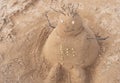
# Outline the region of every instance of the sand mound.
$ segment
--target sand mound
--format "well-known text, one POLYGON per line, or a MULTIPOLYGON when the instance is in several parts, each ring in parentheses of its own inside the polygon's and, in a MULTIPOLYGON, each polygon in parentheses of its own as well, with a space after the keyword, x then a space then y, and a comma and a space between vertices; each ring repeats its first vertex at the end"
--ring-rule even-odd
MULTIPOLYGON (((42 56, 46 58, 48 61, 49 62, 53 65, 57 63, 63 64, 61 65, 69 70, 70 72, 71 68, 77 68, 79 70, 84 69, 82 68, 87 68, 87 67, 92 65, 95 61, 98 55, 99 51, 99 46, 96 39, 94 34, 93 33, 88 27, 84 27, 81 21, 82 20, 79 15, 75 15, 74 17, 68 16, 61 16, 63 17, 59 19, 62 21, 58 22, 58 24, 56 28, 55 28, 49 36, 43 48, 42 56)), ((81 77, 77 79, 82 79, 81 77)), ((80 72, 82 71, 78 71, 80 72)))

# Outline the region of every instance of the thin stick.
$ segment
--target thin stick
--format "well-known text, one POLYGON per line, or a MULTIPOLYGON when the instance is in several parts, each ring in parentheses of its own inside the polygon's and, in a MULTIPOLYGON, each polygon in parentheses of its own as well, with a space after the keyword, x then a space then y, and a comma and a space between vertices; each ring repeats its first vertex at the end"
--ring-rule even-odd
POLYGON ((45 16, 47 19, 48 23, 50 27, 54 28, 56 27, 52 26, 52 24, 51 24, 49 19, 48 16, 48 11, 47 13, 46 11, 45 16))
POLYGON ((86 38, 89 39, 94 39, 101 40, 105 40, 109 38, 109 36, 108 36, 104 38, 95 37, 97 38, 86 38))

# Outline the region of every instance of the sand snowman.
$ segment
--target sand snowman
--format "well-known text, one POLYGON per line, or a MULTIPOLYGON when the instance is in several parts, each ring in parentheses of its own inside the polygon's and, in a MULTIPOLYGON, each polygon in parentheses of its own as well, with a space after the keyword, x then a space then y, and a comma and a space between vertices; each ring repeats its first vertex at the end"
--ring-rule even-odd
MULTIPOLYGON (((53 66, 51 69, 50 74, 49 72, 48 76, 46 80, 46 83, 61 83, 63 82, 58 82, 54 80, 52 80, 52 77, 57 77, 57 74, 54 72, 62 71, 61 68, 61 67, 68 71, 69 71, 71 79, 70 83, 88 83, 87 80, 86 70, 85 69, 90 66, 94 63, 98 55, 99 51, 99 46, 94 34, 89 28, 85 27, 83 23, 81 18, 78 13, 71 13, 71 11, 68 15, 68 13, 64 15, 60 15, 58 24, 57 26, 49 36, 45 44, 42 52, 42 56, 53 66), (73 80, 75 81, 72 81, 73 80)), ((58 78, 60 77, 59 75, 58 78)), ((68 81, 67 83, 69 83, 68 81)))

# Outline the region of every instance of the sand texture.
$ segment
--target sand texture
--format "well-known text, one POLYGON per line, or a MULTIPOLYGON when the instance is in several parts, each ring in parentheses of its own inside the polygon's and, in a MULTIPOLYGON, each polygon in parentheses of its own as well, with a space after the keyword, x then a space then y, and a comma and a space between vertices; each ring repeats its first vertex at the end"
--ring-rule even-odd
POLYGON ((120 83, 120 25, 120 1, 118 0, 60 0, 0 0, 0 83, 120 83), (74 6, 69 5, 71 9, 68 8, 68 3, 74 4, 74 6), (77 10, 71 10, 75 8, 77 10))

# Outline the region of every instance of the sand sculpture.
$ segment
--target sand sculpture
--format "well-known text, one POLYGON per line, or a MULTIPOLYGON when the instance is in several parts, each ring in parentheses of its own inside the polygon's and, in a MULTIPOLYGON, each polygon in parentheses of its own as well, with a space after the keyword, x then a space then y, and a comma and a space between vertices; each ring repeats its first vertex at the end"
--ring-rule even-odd
POLYGON ((81 18, 77 12, 76 9, 72 8, 73 9, 69 8, 69 10, 65 9, 63 13, 62 11, 62 15, 60 15, 58 24, 56 27, 49 36, 48 39, 47 39, 42 51, 41 57, 44 57, 47 61, 47 62, 51 64, 52 67, 51 68, 45 80, 45 83, 89 83, 89 81, 87 79, 86 69, 94 63, 98 55, 99 51, 99 47, 98 43, 94 34, 90 29, 90 28, 84 26, 84 25, 81 18), (63 80, 66 79, 68 80, 63 80))

